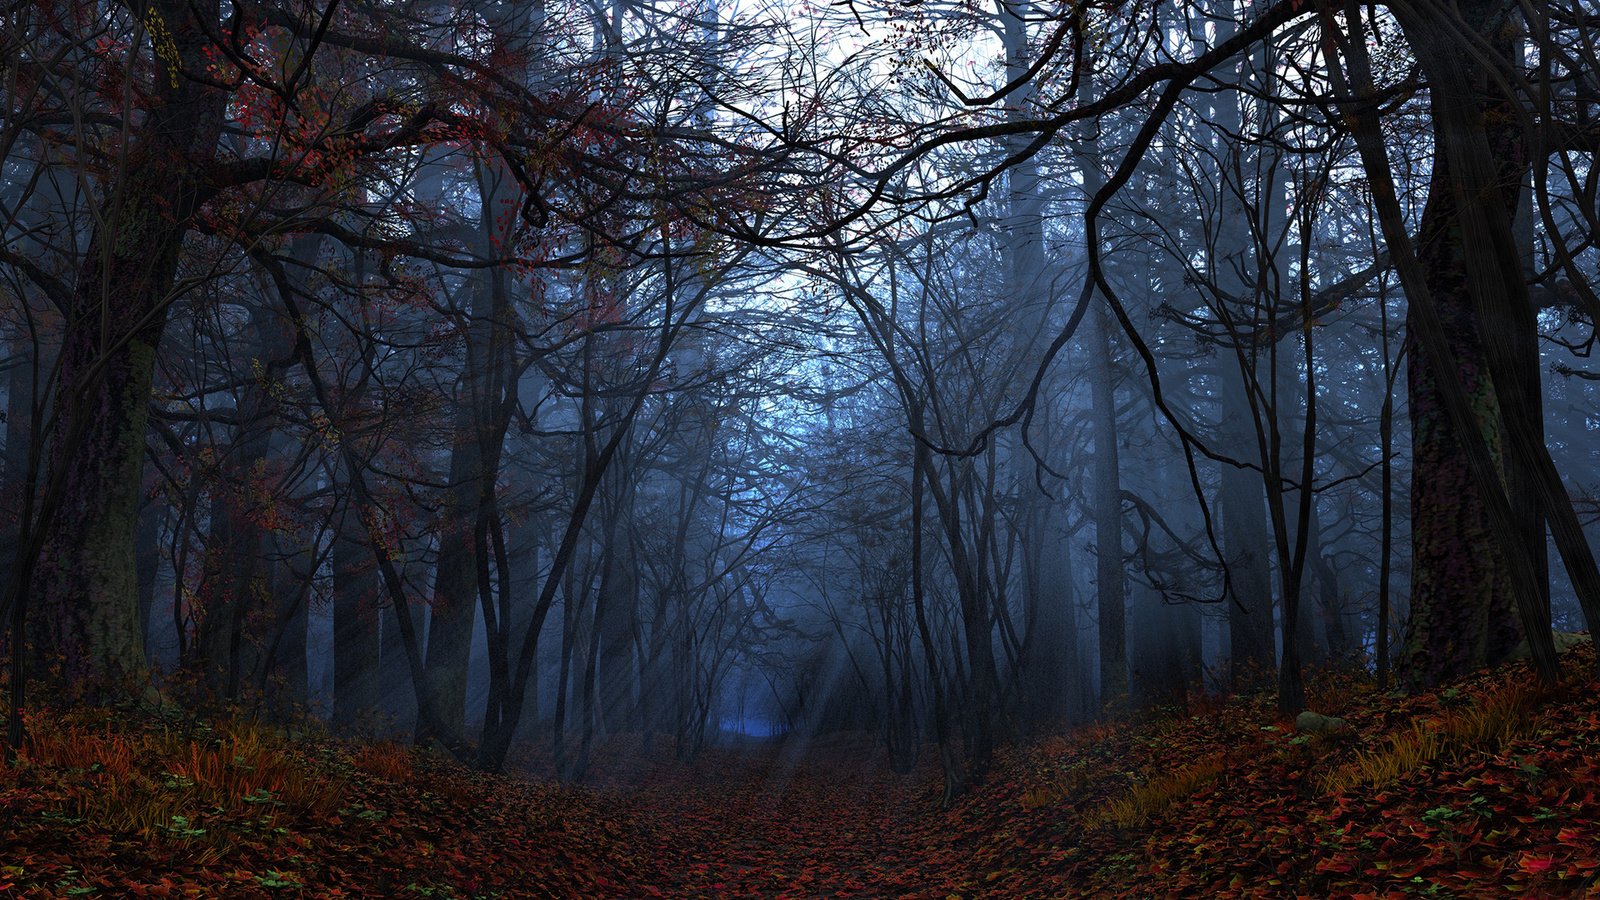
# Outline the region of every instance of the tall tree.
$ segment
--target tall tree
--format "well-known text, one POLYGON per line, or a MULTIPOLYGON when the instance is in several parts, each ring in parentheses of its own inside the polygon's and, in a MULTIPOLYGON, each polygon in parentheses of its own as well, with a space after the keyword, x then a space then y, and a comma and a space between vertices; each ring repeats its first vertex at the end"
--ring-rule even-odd
POLYGON ((38 608, 40 650, 60 657, 68 674, 82 685, 114 690, 143 680, 144 656, 139 620, 134 538, 144 460, 144 434, 156 352, 171 302, 181 290, 177 277, 186 232, 212 190, 206 164, 216 153, 225 116, 226 94, 208 81, 192 77, 210 64, 211 30, 221 10, 216 0, 193 3, 156 0, 146 7, 140 35, 153 47, 152 71, 130 67, 124 75, 150 96, 146 108, 119 110, 131 120, 126 138, 113 138, 112 150, 122 162, 100 189, 98 222, 79 271, 66 318, 57 399, 59 411, 51 438, 50 469, 60 484, 32 588, 38 608))

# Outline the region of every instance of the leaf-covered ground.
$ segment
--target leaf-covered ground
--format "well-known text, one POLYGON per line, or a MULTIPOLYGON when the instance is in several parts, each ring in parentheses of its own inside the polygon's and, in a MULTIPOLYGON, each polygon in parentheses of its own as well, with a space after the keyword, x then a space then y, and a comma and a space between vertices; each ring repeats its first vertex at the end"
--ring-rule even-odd
POLYGON ((1349 731, 1313 737, 1275 719, 1267 696, 1050 738, 1002 754, 991 776, 948 811, 938 809, 939 784, 931 764, 910 777, 894 776, 864 739, 720 749, 686 767, 618 743, 599 754, 592 786, 572 789, 536 779, 489 778, 402 748, 284 740, 258 728, 155 721, 81 710, 44 716, 19 767, 0 768, 0 897, 142 896, 565 897, 758 897, 1569 896, 1600 895, 1600 682, 1593 680, 1594 650, 1585 644, 1564 659, 1569 680, 1554 692, 1539 691, 1521 663, 1415 697, 1384 696, 1348 678, 1322 678, 1310 692, 1313 708, 1347 719, 1349 731))

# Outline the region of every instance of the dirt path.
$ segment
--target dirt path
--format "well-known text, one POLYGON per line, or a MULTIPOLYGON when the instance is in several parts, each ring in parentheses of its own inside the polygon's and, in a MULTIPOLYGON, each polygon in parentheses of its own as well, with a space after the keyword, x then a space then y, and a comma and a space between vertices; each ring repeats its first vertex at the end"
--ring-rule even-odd
POLYGON ((691 769, 661 770, 643 776, 644 787, 616 787, 619 798, 632 813, 637 835, 653 846, 641 847, 646 881, 632 886, 635 896, 704 897, 948 897, 962 881, 953 870, 953 843, 939 832, 944 816, 937 808, 936 784, 932 770, 899 777, 887 771, 880 753, 851 742, 815 747, 800 755, 795 748, 765 747, 710 753, 691 769))

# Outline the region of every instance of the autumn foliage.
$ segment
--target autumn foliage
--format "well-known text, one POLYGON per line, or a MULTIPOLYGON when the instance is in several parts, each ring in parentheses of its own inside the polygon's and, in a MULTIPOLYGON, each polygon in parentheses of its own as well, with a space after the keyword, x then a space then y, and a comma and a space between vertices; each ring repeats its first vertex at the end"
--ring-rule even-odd
POLYGON ((409 751, 402 746, 392 743, 382 743, 361 747, 355 752, 353 762, 356 768, 362 772, 402 784, 411 782, 415 776, 415 772, 409 751))
MULTIPOLYGON (((893 775, 866 739, 819 740, 802 756, 786 745, 712 749, 691 766, 674 762, 669 747, 646 758, 637 741, 617 740, 598 750, 591 787, 485 776, 398 744, 355 746, 281 735, 251 724, 184 725, 83 710, 40 719, 18 766, 0 769, 0 802, 14 847, 0 867, 0 896, 793 897, 1490 896, 1580 896, 1600 884, 1600 717, 1588 673, 1550 690, 1537 688, 1521 663, 1413 697, 1388 696, 1354 675, 1326 675, 1313 682, 1311 698, 1352 725, 1344 734, 1308 735, 1277 719, 1270 694, 1170 709, 1140 721, 1106 724, 1003 751, 994 775, 949 810, 938 810, 938 775, 929 761, 909 779, 893 775)), ((1585 646, 1566 660, 1568 673, 1592 672, 1593 650, 1585 646)))

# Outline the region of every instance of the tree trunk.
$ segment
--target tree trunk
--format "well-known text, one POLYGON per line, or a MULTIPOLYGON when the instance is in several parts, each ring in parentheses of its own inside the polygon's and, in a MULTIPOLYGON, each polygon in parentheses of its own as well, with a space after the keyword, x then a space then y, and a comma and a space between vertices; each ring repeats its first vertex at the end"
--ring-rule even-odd
POLYGON ((221 448, 227 463, 210 483, 211 502, 199 601, 197 638, 193 646, 207 700, 237 703, 245 664, 243 649, 247 617, 259 605, 262 550, 261 535, 252 522, 248 505, 249 467, 236 457, 243 452, 240 448, 221 448))
POLYGON ((278 721, 292 721, 293 716, 306 708, 309 694, 308 665, 309 589, 295 578, 296 568, 290 560, 301 560, 307 570, 316 559, 313 552, 296 551, 286 542, 269 535, 268 547, 274 558, 282 561, 270 567, 267 578, 268 594, 273 605, 277 632, 264 663, 263 679, 268 679, 267 694, 269 709, 278 721))
MULTIPOLYGON (((426 648, 425 683, 433 708, 446 726, 459 735, 464 729, 468 663, 478 604, 476 562, 473 536, 480 495, 479 479, 483 477, 477 423, 477 400, 471 383, 477 381, 469 373, 458 393, 449 478, 450 486, 440 524, 438 561, 435 575, 426 648)), ((419 742, 430 737, 420 723, 417 732, 419 742)))
POLYGON ((346 733, 358 733, 373 726, 379 700, 378 681, 379 651, 377 617, 380 587, 371 549, 355 504, 349 501, 342 513, 332 552, 333 587, 334 727, 346 733))
POLYGON ((1095 357, 1091 377, 1094 452, 1093 457, 1094 479, 1093 491, 1095 516, 1098 637, 1101 708, 1114 710, 1127 704, 1129 689, 1125 621, 1126 588, 1123 563, 1121 499, 1116 420, 1114 362, 1109 318, 1102 306, 1095 309, 1095 357))
MULTIPOLYGON (((1502 546, 1491 526, 1486 492, 1502 486, 1479 484, 1473 477, 1467 452, 1447 415, 1437 381, 1451 377, 1466 388, 1478 426, 1497 463, 1507 472, 1514 519, 1526 530, 1516 538, 1544 557, 1543 513, 1522 472, 1507 465, 1504 426, 1532 427, 1542 436, 1538 399, 1536 325, 1531 304, 1504 303, 1495 322, 1481 322, 1469 284, 1454 172, 1446 145, 1465 141, 1440 108, 1455 104, 1499 106, 1499 115, 1511 117, 1489 135, 1498 159, 1496 177, 1507 189, 1486 200, 1508 224, 1514 214, 1518 187, 1526 170, 1526 155, 1514 130, 1515 112, 1485 100, 1481 85, 1461 85, 1436 56, 1459 51, 1439 47, 1441 24, 1412 14, 1402 21, 1428 73, 1435 111, 1436 156, 1417 243, 1417 257, 1457 364, 1454 372, 1440 372, 1426 353, 1409 348, 1407 377, 1413 448, 1412 510, 1413 554, 1410 642, 1405 651, 1407 679, 1415 685, 1432 685, 1504 659, 1522 637, 1502 546), (1514 376, 1498 391, 1480 328, 1507 329, 1520 356, 1514 376), (1527 349, 1532 348, 1533 379, 1529 384, 1527 349)), ((1489 23, 1488 3, 1463 4, 1462 14, 1474 28, 1489 23)), ((1408 342, 1415 342, 1415 312, 1408 317, 1408 342)), ((1541 573, 1541 593, 1548 599, 1547 573, 1541 573)), ((1497 48, 1505 48, 1505 40, 1485 34, 1497 48)))
POLYGON ((21 530, 25 492, 33 490, 34 485, 29 484, 30 455, 35 432, 33 403, 35 390, 34 366, 39 366, 43 372, 47 361, 37 357, 44 348, 36 347, 25 331, 10 342, 9 352, 10 362, 7 373, 6 437, 3 478, 0 482, 0 546, 6 549, 0 561, 0 585, 9 585, 21 530))
POLYGON ((603 580, 597 611, 599 638, 599 677, 598 698, 600 723, 608 734, 636 730, 639 722, 634 676, 637 671, 633 657, 634 636, 638 613, 638 589, 637 564, 627 541, 625 523, 618 523, 611 538, 612 546, 607 555, 610 562, 607 575, 603 580))
POLYGON ((167 513, 167 507, 160 499, 144 501, 136 532, 136 559, 138 594, 139 631, 146 645, 146 660, 150 663, 150 625, 154 610, 157 584, 160 571, 160 532, 162 522, 167 513))
MULTIPOLYGON (((1276 233, 1275 195, 1281 191, 1281 174, 1274 190, 1255 176, 1276 174, 1269 148, 1252 147, 1239 139, 1247 129, 1240 96, 1219 93, 1211 114, 1216 127, 1211 138, 1217 158, 1216 180, 1219 217, 1211 276, 1219 292, 1217 303, 1222 314, 1238 322, 1241 316, 1258 326, 1268 305, 1276 302, 1275 257, 1267 257, 1252 231, 1251 218, 1255 215, 1265 241, 1276 233), (1258 207, 1251 211, 1246 200, 1253 196, 1258 207)), ((1271 677, 1278 660, 1274 630, 1274 598, 1270 568, 1269 510, 1263 474, 1224 464, 1220 476, 1221 543, 1232 591, 1228 597, 1229 681, 1235 691, 1259 687, 1271 677)), ((1220 443, 1235 459, 1264 467, 1262 426, 1250 394, 1271 371, 1255 347, 1224 347, 1219 361, 1221 420, 1220 443)), ((1261 47, 1229 74, 1247 89, 1271 92, 1271 47, 1261 47)), ((1237 31, 1230 4, 1214 3, 1220 40, 1237 31)))
MULTIPOLYGON (((145 431, 155 361, 188 223, 201 202, 205 164, 215 153, 224 112, 224 98, 216 89, 188 79, 155 77, 149 113, 126 156, 125 175, 104 193, 104 215, 92 236, 68 312, 58 393, 60 412, 51 440, 50 478, 62 480, 59 510, 48 527, 33 588, 38 605, 38 643, 48 661, 60 661, 64 678, 90 693, 143 691, 145 674, 134 544, 144 459, 145 431)), ((198 18, 216 21, 217 0, 157 0, 149 12, 163 21, 184 69, 201 69, 207 40, 198 18)))
MULTIPOLYGON (((1529 302, 1503 194, 1517 190, 1498 181, 1480 106, 1481 97, 1448 33, 1462 23, 1459 18, 1441 22, 1410 8, 1396 9, 1428 75, 1436 122, 1436 148, 1459 180, 1434 181, 1434 186, 1450 188, 1453 222, 1444 223, 1461 230, 1462 253, 1444 270, 1419 258, 1406 231, 1376 114, 1368 107, 1373 89, 1363 21, 1353 1, 1346 5, 1348 36, 1343 48, 1352 63, 1348 85, 1337 67, 1332 70, 1345 92, 1358 99, 1346 105, 1386 241, 1408 294, 1418 347, 1429 357, 1442 407, 1461 446, 1509 570, 1519 621, 1528 638, 1536 670, 1544 683, 1552 684, 1560 674, 1537 571, 1503 489, 1504 480, 1466 385, 1448 374, 1466 367, 1457 362, 1444 310, 1448 303, 1435 298, 1431 282, 1443 274, 1445 287, 1463 281, 1471 297, 1487 359, 1503 385, 1515 384, 1515 336, 1510 330, 1491 327, 1497 310, 1529 302), (1449 269, 1457 269, 1471 277, 1453 278, 1449 269)), ((1525 431, 1510 429, 1511 458, 1537 474, 1536 484, 1550 517, 1554 536, 1591 627, 1600 627, 1600 572, 1546 447, 1525 431)), ((1504 28, 1479 10, 1469 28, 1490 34, 1504 28)), ((1336 35, 1328 9, 1324 8, 1325 34, 1336 35)))
POLYGON ((1033 501, 1034 514, 1028 519, 1028 532, 1021 536, 1024 549, 1024 592, 1029 611, 1023 660, 1025 704, 1032 717, 1034 731, 1059 727, 1075 719, 1082 711, 1077 699, 1084 688, 1080 679, 1070 540, 1062 533, 1063 504, 1040 497, 1033 501))

